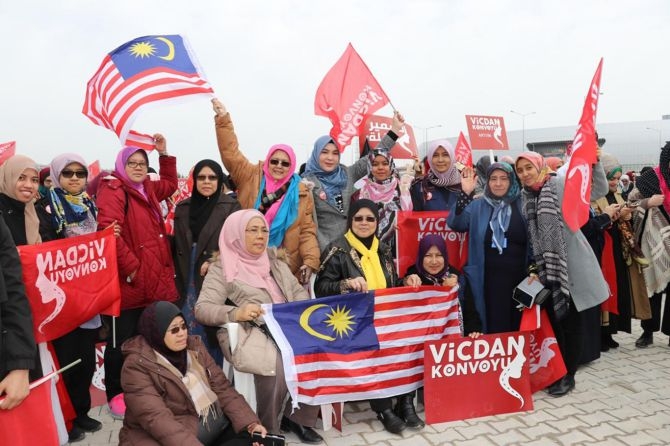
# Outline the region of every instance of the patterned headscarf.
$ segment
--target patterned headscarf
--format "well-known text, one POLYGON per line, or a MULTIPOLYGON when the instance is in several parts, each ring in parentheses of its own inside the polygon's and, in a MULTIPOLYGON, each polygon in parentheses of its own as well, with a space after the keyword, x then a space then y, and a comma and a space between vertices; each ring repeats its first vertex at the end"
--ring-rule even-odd
POLYGON ((455 150, 448 140, 444 139, 430 141, 427 152, 427 161, 429 165, 429 170, 426 176, 431 183, 436 186, 450 188, 450 187, 459 185, 462 177, 455 166, 455 150), (440 147, 444 148, 447 152, 451 160, 451 164, 447 171, 440 173, 435 170, 432 159, 435 153, 440 147))
POLYGON ((67 226, 77 231, 79 225, 79 234, 84 227, 90 211, 91 217, 89 218, 95 219, 97 214, 97 207, 90 198, 86 190, 85 186, 79 194, 72 194, 66 191, 60 182, 61 172, 69 165, 73 163, 78 163, 87 171, 86 162, 80 155, 72 153, 65 153, 54 158, 50 165, 53 185, 48 194, 52 217, 57 233, 60 235, 67 226))

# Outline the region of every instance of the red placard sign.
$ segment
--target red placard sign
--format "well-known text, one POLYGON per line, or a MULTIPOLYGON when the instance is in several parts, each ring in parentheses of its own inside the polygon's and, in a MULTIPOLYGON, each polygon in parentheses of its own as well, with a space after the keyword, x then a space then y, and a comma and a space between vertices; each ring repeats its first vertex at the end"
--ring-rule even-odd
POLYGON ((398 212, 397 257, 398 273, 400 277, 404 277, 408 267, 416 262, 420 239, 429 234, 437 234, 443 237, 445 241, 449 258, 447 263, 461 271, 467 261, 468 245, 468 237, 467 233, 456 232, 449 228, 447 224, 448 211, 428 211, 414 212, 402 211, 398 212))
POLYGON ((528 411, 534 409, 530 386, 528 334, 521 332, 513 332, 490 335, 483 335, 476 339, 454 336, 437 341, 426 341, 424 348, 424 390, 426 422, 430 424, 519 411, 528 411))
POLYGON ((466 120, 470 141, 470 145, 473 150, 487 149, 488 150, 508 150, 509 148, 504 121, 503 117, 499 116, 466 115, 466 120))
MULTIPOLYGON (((373 149, 390 129, 393 119, 388 117, 373 115, 366 120, 363 133, 360 137, 360 144, 362 149, 366 136, 370 144, 373 149)), ((418 155, 416 141, 413 129, 410 125, 405 124, 396 142, 391 151, 391 156, 395 159, 411 159, 418 155)))

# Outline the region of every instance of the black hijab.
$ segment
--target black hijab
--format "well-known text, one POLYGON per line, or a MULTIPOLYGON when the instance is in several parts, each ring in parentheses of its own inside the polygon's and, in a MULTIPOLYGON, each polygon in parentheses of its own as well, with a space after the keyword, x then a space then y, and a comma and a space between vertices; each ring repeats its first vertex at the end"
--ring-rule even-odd
POLYGON ((187 349, 176 352, 168 348, 164 341, 167 330, 174 318, 178 316, 183 316, 179 308, 175 305, 166 301, 159 301, 151 304, 143 311, 138 322, 138 333, 144 337, 151 347, 163 356, 176 368, 185 375, 187 368, 187 349))
POLYGON ((193 188, 189 210, 189 226, 192 233, 192 240, 196 243, 202 229, 209 219, 220 197, 224 179, 224 174, 220 165, 216 162, 210 159, 205 159, 200 161, 194 166, 192 174, 193 188), (217 188, 212 196, 206 197, 197 191, 197 176, 204 167, 210 167, 217 177, 217 188))
POLYGON ((376 230, 371 236, 365 238, 361 238, 353 232, 352 227, 353 218, 360 209, 365 208, 369 209, 373 214, 377 221, 377 229, 379 224, 379 213, 377 204, 371 200, 367 199, 360 199, 355 201, 351 204, 349 209, 349 213, 347 217, 347 230, 351 230, 352 234, 358 239, 369 249, 371 246, 373 241, 376 234, 376 230))

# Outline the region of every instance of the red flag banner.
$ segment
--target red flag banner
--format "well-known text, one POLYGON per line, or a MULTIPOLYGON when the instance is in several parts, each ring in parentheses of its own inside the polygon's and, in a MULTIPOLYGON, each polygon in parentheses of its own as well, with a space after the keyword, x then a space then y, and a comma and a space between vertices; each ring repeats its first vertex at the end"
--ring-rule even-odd
POLYGON ((190 197, 193 189, 192 168, 188 178, 178 178, 178 188, 171 198, 172 202, 167 215, 165 218, 165 223, 167 234, 174 234, 174 217, 177 204, 183 200, 190 197))
POLYGON ((466 120, 470 141, 471 148, 475 150, 485 149, 494 150, 508 150, 509 146, 506 134, 506 130, 503 117, 499 116, 466 115, 466 120))
POLYGON ((205 79, 192 51, 185 38, 179 35, 164 35, 139 37, 120 46, 105 56, 98 70, 88 82, 84 106, 82 112, 95 124, 113 130, 124 143, 138 111, 143 107, 151 103, 170 101, 187 96, 200 95, 213 97, 213 90, 205 79))
POLYGON ((88 180, 90 181, 99 175, 101 170, 99 160, 96 160, 88 166, 88 180))
POLYGON ((15 154, 16 148, 16 144, 14 140, 9 142, 0 144, 0 166, 9 158, 15 154))
MULTIPOLYGON (((364 131, 360 138, 361 153, 362 151, 366 136, 372 147, 376 146, 391 128, 393 118, 375 115, 371 115, 365 122, 364 131)), ((395 159, 412 159, 418 155, 416 141, 414 132, 411 126, 405 124, 400 135, 399 134, 395 145, 391 148, 391 156, 395 159)))
POLYGON ((520 331, 525 331, 529 332, 530 361, 529 362, 531 390, 534 393, 547 387, 564 376, 567 372, 558 344, 546 311, 535 304, 535 306, 524 310, 520 326, 520 331))
POLYGON ((601 58, 592 80, 590 84, 577 130, 567 161, 568 167, 565 182, 564 196, 562 204, 562 211, 565 222, 572 231, 576 231, 585 224, 589 217, 590 197, 591 193, 592 171, 591 166, 597 162, 597 145, 595 133, 595 126, 600 89, 603 59, 601 58))
POLYGON ((397 257, 398 273, 400 277, 404 277, 408 267, 416 262, 420 239, 429 234, 437 234, 444 238, 449 258, 449 264, 460 271, 467 262, 468 246, 468 234, 454 231, 447 226, 448 211, 402 211, 398 214, 397 235, 397 257))
POLYGON ((130 130, 126 139, 124 143, 125 146, 132 146, 137 147, 143 149, 148 152, 155 150, 155 143, 154 139, 152 135, 140 133, 133 130, 130 130))
POLYGON ((527 334, 518 332, 512 332, 480 336, 476 339, 452 336, 439 340, 426 342, 424 348, 424 395, 426 422, 431 424, 504 413, 533 410, 532 394, 530 390, 529 358, 529 346, 527 334))
POLYGON ((390 101, 377 81, 350 43, 341 57, 325 76, 318 88, 315 99, 315 115, 329 117, 333 125, 330 134, 341 152, 349 145, 353 137, 361 134, 361 127, 367 118, 390 101))
POLYGON ((97 314, 120 315, 120 292, 116 256, 116 243, 113 227, 101 231, 76 237, 61 239, 35 245, 26 245, 18 247, 23 272, 23 278, 32 312, 34 333, 38 343, 55 339, 71 331, 97 314))
POLYGON ((472 151, 462 131, 461 133, 460 131, 458 140, 455 149, 455 155, 456 161, 468 167, 473 167, 472 151))

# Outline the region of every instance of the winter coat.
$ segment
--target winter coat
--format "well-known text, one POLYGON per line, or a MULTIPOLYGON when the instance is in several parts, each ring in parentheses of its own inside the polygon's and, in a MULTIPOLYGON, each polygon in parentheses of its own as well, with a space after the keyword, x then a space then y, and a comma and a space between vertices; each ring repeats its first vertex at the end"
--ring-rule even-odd
MULTIPOLYGON (((236 308, 246 303, 267 304, 272 303, 271 296, 267 290, 254 287, 248 284, 235 280, 231 282, 225 279, 221 263, 227 259, 220 259, 211 264, 205 277, 195 308, 196 319, 203 325, 218 326, 231 322, 238 322, 232 318, 236 308), (235 306, 225 303, 229 299, 235 306)), ((271 273, 287 301, 308 300, 309 296, 307 292, 293 275, 285 261, 279 258, 276 248, 269 248, 267 252, 270 260, 271 273)), ((231 351, 229 337, 226 329, 221 327, 216 334, 225 357, 230 360, 231 351)), ((258 359, 263 361, 262 369, 269 370, 276 368, 276 350, 274 355, 270 355, 258 359)), ((240 322, 240 328, 248 333, 253 327, 247 322, 240 322)), ((255 320, 260 324, 264 324, 261 317, 255 320)), ((240 338, 247 338, 245 334, 239 334, 240 338)))
POLYGON ((177 288, 181 298, 185 300, 188 286, 189 267, 192 245, 196 241, 197 249, 194 278, 196 293, 200 291, 204 278, 200 273, 200 269, 203 263, 212 257, 219 249, 218 240, 221 229, 226 218, 232 213, 241 209, 240 203, 226 194, 221 194, 207 222, 201 230, 197 241, 192 240, 189 217, 191 198, 187 198, 177 204, 174 216, 174 262, 177 288))
POLYGON ((424 197, 423 184, 423 179, 416 179, 410 190, 413 204, 413 211, 436 211, 447 210, 453 207, 455 204, 459 193, 458 190, 454 191, 443 187, 432 186, 432 190, 428 193, 430 198, 427 201, 424 197))
MULTIPOLYGON (((217 141, 221 158, 223 163, 233 180, 238 186, 238 199, 243 209, 253 209, 257 199, 263 174, 263 160, 255 164, 249 161, 240 150, 236 134, 229 113, 226 116, 215 116, 217 141)), ((313 219, 314 204, 311 192, 306 183, 302 182, 299 185, 299 202, 298 213, 295 221, 286 231, 281 245, 287 252, 289 265, 293 274, 297 276, 300 267, 304 264, 317 271, 319 264, 319 249, 316 234, 316 225, 313 219)))
POLYGON ((30 370, 35 367, 36 347, 33 331, 32 315, 22 279, 21 266, 17 250, 9 230, 3 219, 0 217, 0 382, 11 370, 30 370))
POLYGON ((104 229, 116 221, 122 228, 121 234, 117 239, 117 260, 122 300, 121 309, 142 308, 155 301, 164 300, 173 302, 177 300, 178 295, 174 281, 174 270, 170 246, 160 208, 159 202, 171 196, 177 188, 176 158, 171 156, 159 156, 161 180, 152 182, 147 176, 143 184, 148 199, 124 180, 111 176, 102 179, 97 196, 98 216, 98 229, 104 229), (134 271, 135 275, 131 281, 130 276, 134 271))
MULTIPOLYGON (((359 277, 365 277, 361 264, 359 255, 342 235, 325 249, 322 254, 322 263, 314 284, 314 292, 317 297, 332 296, 348 292, 344 287, 344 280, 359 277)), ((386 281, 386 288, 397 286, 397 277, 392 255, 388 244, 379 243, 378 254, 386 281)))
MULTIPOLYGON (((16 246, 22 246, 27 244, 25 225, 25 203, 12 198, 0 192, 0 213, 10 231, 11 235, 16 246)), ((36 213, 39 220, 39 230, 40 236, 43 242, 54 240, 58 237, 52 224, 51 217, 45 208, 46 200, 38 200, 35 204, 36 213)))
MULTIPOLYGON (((157 360, 156 353, 142 336, 136 336, 123 343, 122 349, 125 359, 121 375, 121 382, 127 407, 122 428, 119 433, 119 445, 148 446, 201 446, 197 438, 199 418, 188 389, 178 377, 157 360)), ((218 397, 219 405, 237 433, 249 425, 260 421, 241 395, 237 392, 208 353, 199 337, 189 335, 187 349, 194 352, 209 378, 209 386, 218 397)))

